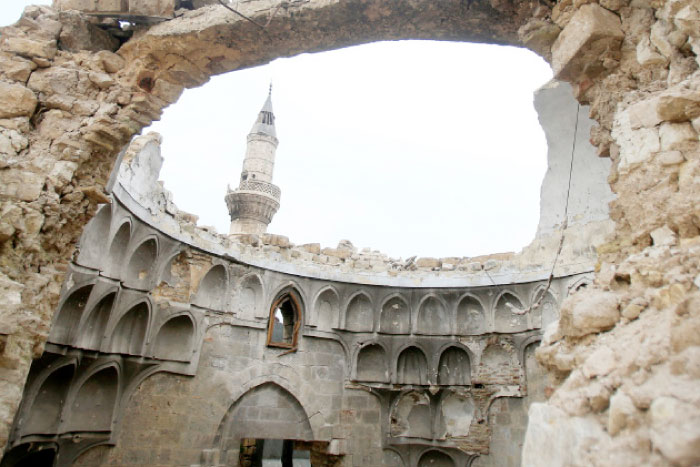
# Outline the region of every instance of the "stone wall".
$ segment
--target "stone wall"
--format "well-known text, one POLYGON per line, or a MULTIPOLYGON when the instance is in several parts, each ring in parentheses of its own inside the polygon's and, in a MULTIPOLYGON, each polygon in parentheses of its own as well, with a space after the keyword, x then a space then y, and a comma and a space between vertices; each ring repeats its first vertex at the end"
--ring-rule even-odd
MULTIPOLYGON (((560 0, 551 9, 543 3, 488 0, 431 2, 325 1, 292 2, 281 6, 263 0, 239 3, 240 11, 256 22, 248 21, 215 4, 154 26, 116 32, 114 24, 104 27, 76 12, 30 7, 17 25, 1 30, 0 120, 0 275, 2 308, 0 338, 1 442, 8 437, 32 359, 40 360, 75 243, 98 204, 109 201, 103 190, 114 160, 133 135, 159 116, 163 107, 176 101, 184 88, 203 84, 213 74, 259 64, 277 57, 385 39, 424 38, 528 45, 551 61, 556 77, 572 83, 576 99, 590 107, 590 115, 597 123, 589 134, 599 156, 612 160, 608 181, 616 196, 609 211, 616 228, 606 243, 599 248, 595 282, 564 301, 561 320, 547 332, 537 357, 559 381, 548 402, 531 405, 529 428, 522 453, 523 465, 694 465, 700 460, 698 382, 698 292, 699 184, 698 62, 700 11, 693 0, 560 0)), ((441 450, 415 454, 409 449, 409 462, 449 462, 441 450)), ((66 367, 85 376, 98 375, 87 361, 66 367)), ((98 374, 101 382, 113 381, 120 365, 116 362, 98 374)))

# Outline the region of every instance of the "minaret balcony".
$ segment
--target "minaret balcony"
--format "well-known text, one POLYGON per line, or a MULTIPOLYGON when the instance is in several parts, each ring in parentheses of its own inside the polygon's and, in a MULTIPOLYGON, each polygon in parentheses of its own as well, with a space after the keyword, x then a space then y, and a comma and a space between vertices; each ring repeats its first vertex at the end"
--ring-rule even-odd
POLYGON ((279 201, 280 199, 281 192, 280 188, 273 184, 267 182, 255 180, 245 180, 240 182, 239 186, 237 191, 246 191, 261 192, 267 194, 271 196, 275 199, 279 201))

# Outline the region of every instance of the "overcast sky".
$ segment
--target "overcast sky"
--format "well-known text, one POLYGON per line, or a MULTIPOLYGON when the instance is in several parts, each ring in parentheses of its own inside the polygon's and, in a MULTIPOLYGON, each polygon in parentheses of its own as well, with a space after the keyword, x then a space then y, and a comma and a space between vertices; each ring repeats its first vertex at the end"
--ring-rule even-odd
MULTIPOLYGON (((267 95, 269 82, 273 81, 273 100, 279 144, 273 182, 282 189, 281 207, 267 231, 288 236, 293 243, 319 242, 324 246, 335 246, 340 239, 350 239, 357 247, 372 247, 395 257, 422 256, 469 256, 522 249, 534 237, 539 215, 539 188, 546 169, 546 143, 533 106, 533 91, 551 78, 551 69, 541 58, 526 50, 507 47, 421 41, 379 43, 277 60, 268 65, 215 77, 202 87, 186 91, 151 129, 162 134, 164 163, 161 176, 179 208, 200 216, 199 225, 212 225, 225 234, 230 222, 224 200, 227 183, 237 187, 247 135, 267 95)), ((2 24, 12 23, 20 14, 25 1, 3 0, 2 24)))

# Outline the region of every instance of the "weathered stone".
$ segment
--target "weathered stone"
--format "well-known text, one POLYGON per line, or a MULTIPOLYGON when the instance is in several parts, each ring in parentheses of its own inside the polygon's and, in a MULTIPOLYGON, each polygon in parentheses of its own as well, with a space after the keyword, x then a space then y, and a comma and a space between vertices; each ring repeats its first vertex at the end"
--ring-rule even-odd
POLYGON ((29 117, 33 115, 37 105, 37 100, 36 96, 30 89, 18 84, 9 84, 0 82, 0 118, 10 118, 24 116, 29 117))
POLYGON ((652 48, 649 38, 645 37, 638 43, 636 51, 638 63, 643 66, 655 66, 667 63, 667 58, 663 56, 652 48))
POLYGON ((531 50, 540 55, 547 58, 551 56, 551 51, 552 45, 561 32, 561 28, 555 24, 545 20, 539 19, 532 19, 520 28, 518 32, 520 38, 524 45, 531 50))
POLYGON ((621 313, 624 318, 629 320, 633 320, 638 318, 641 312, 648 306, 648 302, 645 298, 637 297, 624 308, 621 313))
POLYGON ((95 7, 95 11, 106 12, 128 12, 128 0, 97 0, 95 7))
POLYGON ((5 39, 4 48, 9 51, 21 56, 31 58, 41 58, 50 60, 55 57, 57 50, 57 45, 55 40, 45 41, 28 39, 20 37, 9 37, 5 39))
POLYGON ((0 171, 0 195, 6 196, 24 201, 34 201, 39 197, 44 183, 44 176, 29 172, 11 169, 0 171))
POLYGON ((82 15, 72 11, 61 13, 61 22, 64 24, 59 37, 59 49, 74 52, 84 50, 95 52, 103 50, 114 51, 119 47, 119 41, 104 30, 89 21, 82 15))
POLYGON ((618 390, 610 399, 610 405, 608 415, 608 421, 607 428, 610 435, 614 436, 626 427, 632 424, 634 419, 638 412, 629 396, 622 391, 618 390))
POLYGON ((109 73, 115 73, 119 71, 123 68, 125 64, 125 60, 120 56, 115 53, 105 50, 101 50, 96 53, 96 56, 100 61, 105 71, 109 73))
POLYGON ((669 245, 674 245, 677 241, 677 237, 676 233, 671 230, 666 224, 664 226, 656 229, 650 233, 654 245, 658 246, 669 245))
POLYGON ((583 368, 583 372, 586 377, 591 378, 599 376, 604 376, 610 373, 616 367, 616 357, 610 348, 606 347, 600 347, 589 356, 584 363, 583 368))
POLYGON ((161 17, 173 17, 175 5, 175 0, 129 0, 129 13, 139 15, 161 17))
POLYGON ((560 322, 560 329, 564 335, 575 336, 582 336, 610 329, 620 320, 620 313, 618 309, 618 298, 612 293, 608 292, 589 296, 587 293, 581 293, 574 295, 565 301, 562 306, 560 322))
POLYGON ((421 257, 416 260, 415 264, 419 268, 438 268, 441 266, 441 262, 438 258, 425 257, 421 257))
POLYGON ((680 401, 673 397, 659 397, 653 401, 649 410, 652 423, 651 438, 655 448, 659 449, 670 461, 677 465, 688 466, 696 465, 700 460, 700 411, 696 406, 680 401))
POLYGON ((659 133, 660 139, 660 146, 662 150, 667 151, 678 149, 680 147, 685 143, 693 141, 698 142, 698 135, 692 127, 691 123, 673 123, 665 122, 660 127, 659 133))
POLYGON ((584 76, 593 77, 605 70, 604 60, 611 53, 619 50, 624 34, 621 29, 619 17, 596 4, 582 5, 574 15, 554 43, 552 47, 552 67, 555 75, 558 79, 573 80, 581 80, 584 76))
POLYGON ((679 151, 665 151, 657 154, 656 158, 662 165, 666 166, 670 166, 680 164, 684 162, 685 160, 682 153, 679 151))

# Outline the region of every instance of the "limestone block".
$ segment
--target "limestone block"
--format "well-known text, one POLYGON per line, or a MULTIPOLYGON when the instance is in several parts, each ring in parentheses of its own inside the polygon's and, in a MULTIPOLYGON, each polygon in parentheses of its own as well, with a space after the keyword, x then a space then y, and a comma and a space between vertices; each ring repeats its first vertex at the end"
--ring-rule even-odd
POLYGON ((583 75, 594 76, 603 71, 603 60, 609 52, 619 51, 624 34, 621 27, 619 18, 613 13, 595 4, 582 5, 573 16, 552 46, 552 67, 556 78, 566 80, 579 80, 583 75))
POLYGON ((582 336, 610 329, 620 320, 617 297, 612 292, 599 292, 594 294, 580 293, 573 295, 564 302, 561 309, 560 328, 564 335, 575 336, 582 336))
POLYGON ((641 297, 637 297, 624 308, 621 313, 623 317, 629 320, 633 320, 637 318, 640 314, 648 305, 648 301, 641 297))
POLYGON ((417 259, 415 263, 418 268, 439 268, 441 265, 441 261, 436 258, 426 257, 422 257, 417 259))
POLYGON ((101 50, 96 53, 96 56, 100 61, 105 71, 109 73, 115 73, 119 71, 123 68, 125 64, 125 60, 120 56, 115 53, 105 50, 101 50))
POLYGON ((553 43, 561 32, 561 28, 555 24, 545 20, 533 18, 519 29, 518 34, 522 42, 527 48, 544 57, 549 57, 551 53, 551 48, 553 43))
POLYGON ((608 432, 613 436, 630 424, 637 413, 637 410, 631 398, 625 393, 621 391, 617 391, 610 399, 610 405, 608 415, 608 432))
POLYGON ((30 172, 9 169, 11 170, 6 170, 0 171, 0 195, 19 199, 23 201, 34 201, 39 197, 45 180, 43 176, 30 172))
POLYGON ((529 419, 522 452, 522 467, 561 466, 578 466, 591 465, 585 458, 590 458, 597 448, 599 444, 604 443, 609 439, 598 423, 593 418, 575 417, 570 417, 562 410, 544 403, 532 403, 527 414, 529 419))
POLYGON ((128 11, 128 0, 97 0, 95 8, 96 11, 105 12, 124 12, 128 11))
POLYGON ((344 250, 331 248, 323 248, 321 251, 322 254, 328 256, 342 259, 346 259, 352 256, 352 252, 348 250, 344 250))
POLYGON ((0 56, 0 69, 8 78, 25 83, 29 77, 33 68, 37 68, 35 63, 21 59, 17 57, 16 59, 10 59, 0 56))
POLYGON ((583 374, 589 378, 599 376, 604 376, 610 373, 615 368, 616 360, 616 356, 610 348, 606 346, 602 346, 592 353, 585 361, 583 367, 583 374))
POLYGON ((74 162, 64 161, 59 161, 55 163, 55 164, 48 177, 51 182, 57 187, 61 188, 67 184, 72 180, 74 173, 78 166, 78 164, 74 162))
POLYGON ((47 94, 70 94, 78 84, 78 71, 60 67, 52 67, 45 70, 38 70, 32 74, 26 86, 34 91, 47 94))
POLYGON ((319 243, 312 243, 308 244, 305 244, 301 245, 300 244, 298 248, 305 252, 307 252, 311 254, 316 254, 316 255, 320 254, 321 250, 320 245, 319 243))
POLYGON ((690 141, 697 141, 698 136, 692 126, 689 122, 683 123, 672 123, 666 122, 661 125, 659 132, 661 147, 662 150, 673 150, 682 148, 683 143, 690 141))
POLYGON ((650 34, 650 42, 667 58, 671 58, 677 51, 675 47, 669 42, 668 35, 671 30, 670 26, 664 21, 657 21, 652 26, 650 34))
POLYGON ((617 113, 613 123, 612 135, 620 148, 620 156, 619 169, 623 171, 633 166, 649 159, 652 155, 660 150, 660 143, 658 131, 654 128, 644 128, 634 129, 631 120, 630 109, 617 113))
POLYGON ((655 399, 650 406, 651 424, 651 438, 655 448, 659 449, 663 455, 675 464, 683 466, 691 466, 700 464, 700 410, 695 406, 681 401, 675 398, 663 396, 655 399))
POLYGON ((690 4, 683 8, 675 15, 674 24, 683 32, 689 36, 694 37, 700 37, 700 7, 696 4, 694 5, 690 4))
POLYGON ((164 17, 173 17, 175 6, 175 0, 129 0, 129 13, 138 15, 164 17))
POLYGON ((57 45, 55 40, 44 41, 42 40, 35 40, 19 37, 8 37, 5 42, 4 48, 9 51, 25 57, 36 58, 53 59, 57 52, 57 45))
POLYGON ((670 92, 658 97, 655 101, 656 105, 656 113, 661 120, 675 122, 680 122, 693 119, 700 116, 700 91, 694 91, 683 89, 670 92))
POLYGON ((655 246, 669 245, 673 245, 677 243, 677 235, 666 225, 656 229, 650 233, 652 239, 655 246))
POLYGON ((59 10, 64 11, 69 10, 90 11, 94 11, 96 6, 96 0, 54 0, 54 7, 59 10))
POLYGON ((654 66, 664 64, 668 62, 668 59, 656 51, 652 46, 648 37, 644 37, 638 44, 636 50, 636 54, 638 63, 643 66, 654 66))
POLYGON ((0 81, 0 118, 10 118, 24 116, 29 117, 33 115, 37 105, 37 97, 30 89, 18 84, 8 84, 0 81))

